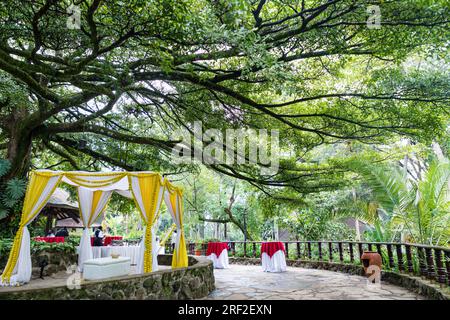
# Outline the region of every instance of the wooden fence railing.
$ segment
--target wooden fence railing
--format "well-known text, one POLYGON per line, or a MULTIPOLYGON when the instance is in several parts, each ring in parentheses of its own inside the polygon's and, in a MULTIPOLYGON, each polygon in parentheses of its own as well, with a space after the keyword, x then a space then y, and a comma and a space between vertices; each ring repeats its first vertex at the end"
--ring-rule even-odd
MULTIPOLYGON (((383 269, 399 273, 408 273, 432 279, 445 286, 450 286, 450 248, 404 243, 372 242, 332 241, 283 241, 285 248, 287 258, 295 260, 324 261, 354 264, 361 264, 361 256, 364 251, 377 251, 382 257, 383 265, 383 269)), ((252 257, 260 257, 261 241, 228 241, 229 256, 252 257)), ((195 243, 188 243, 187 246, 188 253, 193 255, 198 247, 195 243)), ((207 244, 202 243, 200 253, 202 255, 206 254, 207 244)), ((172 245, 166 244, 166 252, 172 252, 172 245)))

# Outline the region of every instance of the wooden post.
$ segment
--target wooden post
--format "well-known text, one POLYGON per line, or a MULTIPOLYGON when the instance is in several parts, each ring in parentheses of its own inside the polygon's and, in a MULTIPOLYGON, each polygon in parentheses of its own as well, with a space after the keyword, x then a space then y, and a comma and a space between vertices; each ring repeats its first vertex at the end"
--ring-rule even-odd
POLYGON ((389 266, 392 270, 395 267, 394 262, 392 249, 392 245, 391 244, 387 244, 388 257, 389 261, 389 266))
POLYGON ((446 267, 447 273, 447 285, 450 286, 450 251, 446 251, 445 254, 446 267))
POLYGON ((307 244, 308 258, 310 261, 311 259, 311 244, 308 240, 307 244))
POLYGON ((333 247, 332 242, 330 242, 328 243, 329 251, 329 261, 333 261, 333 247))
POLYGON ((426 277, 427 275, 426 261, 424 252, 423 248, 419 247, 417 247, 417 251, 419 260, 420 274, 421 276, 426 277))
POLYGON ((287 242, 285 242, 286 259, 289 259, 289 243, 287 242))
POLYGON ((437 266, 438 281, 441 285, 442 287, 446 282, 446 277, 447 277, 442 260, 442 250, 438 249, 434 249, 435 255, 436 266, 437 266))
POLYGON ((405 245, 406 252, 407 266, 408 271, 410 274, 414 273, 414 270, 412 261, 411 246, 409 245, 405 245))
POLYGON ((235 248, 236 243, 234 242, 231 243, 232 253, 233 258, 236 254, 236 246, 235 248))
POLYGON ((431 248, 425 248, 427 264, 427 275, 431 280, 435 279, 435 272, 433 254, 431 248))
MULTIPOLYGON (((43 236, 47 236, 49 232, 52 227, 53 223, 53 216, 51 212, 47 211, 47 217, 45 229, 45 235, 43 236)), ((36 220, 37 222, 37 219, 36 220)))
POLYGON ((244 245, 244 257, 247 257, 247 243, 245 240, 244 245))
POLYGON ((253 257, 256 258, 256 244, 257 243, 253 242, 253 257))
POLYGON ((396 249, 398 264, 398 270, 401 271, 399 272, 404 271, 403 258, 402 250, 401 245, 402 244, 396 244, 396 249))
POLYGON ((322 243, 320 242, 318 242, 318 248, 319 260, 322 261, 322 243))
POLYGON ((363 253, 363 247, 362 243, 358 243, 358 247, 359 259, 360 263, 362 263, 361 257, 363 253))
POLYGON ((301 257, 300 244, 299 242, 296 243, 297 253, 297 258, 299 261, 301 257))
POLYGON ((342 242, 338 242, 338 246, 339 256, 340 261, 342 264, 344 260, 343 256, 343 253, 342 242))
POLYGON ((382 261, 382 263, 384 263, 383 258, 382 252, 381 250, 381 246, 380 244, 376 244, 377 252, 381 257, 382 261))
POLYGON ((349 249, 350 259, 351 263, 354 263, 354 256, 353 247, 353 243, 351 242, 347 245, 349 245, 349 249))

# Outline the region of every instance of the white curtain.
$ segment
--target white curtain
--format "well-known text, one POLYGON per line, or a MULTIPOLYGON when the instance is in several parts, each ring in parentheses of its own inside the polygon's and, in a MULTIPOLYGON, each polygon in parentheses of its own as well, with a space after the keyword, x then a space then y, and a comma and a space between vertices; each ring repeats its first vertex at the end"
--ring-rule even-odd
POLYGON ((82 221, 85 228, 84 228, 80 242, 78 256, 78 268, 81 273, 83 270, 83 265, 85 261, 93 258, 90 236, 89 229, 91 226, 104 211, 111 197, 112 191, 105 191, 90 189, 83 187, 78 187, 78 192, 80 215, 82 221))
POLYGON ((167 210, 169 211, 176 226, 176 230, 175 247, 175 251, 179 251, 180 238, 182 233, 179 213, 177 212, 179 207, 178 201, 180 201, 180 197, 176 197, 176 211, 173 210, 170 199, 170 195, 169 190, 165 190, 164 198, 166 205, 167 210))
MULTIPOLYGON (((152 229, 152 271, 157 271, 158 269, 158 265, 157 256, 159 252, 160 247, 158 242, 156 241, 156 237, 155 226, 153 226, 152 229)), ((144 237, 139 244, 139 249, 137 258, 136 273, 139 274, 144 273, 144 258, 145 248, 144 237)), ((146 228, 145 226, 144 229, 144 233, 145 235, 146 228)))

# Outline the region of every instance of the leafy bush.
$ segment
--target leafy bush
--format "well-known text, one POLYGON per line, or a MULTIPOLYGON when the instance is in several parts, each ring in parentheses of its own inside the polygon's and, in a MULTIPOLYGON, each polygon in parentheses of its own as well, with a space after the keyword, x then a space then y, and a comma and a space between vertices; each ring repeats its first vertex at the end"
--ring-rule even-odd
MULTIPOLYGON (((0 220, 6 218, 11 211, 20 210, 21 201, 25 193, 26 187, 26 181, 22 179, 17 178, 13 178, 0 185, 0 193, 2 194, 0 198, 0 220)), ((0 177, 6 175, 10 169, 11 166, 9 161, 5 159, 0 159, 0 177)))
POLYGON ((31 241, 31 252, 34 253, 38 253, 44 251, 62 252, 69 253, 75 253, 76 251, 76 247, 78 244, 78 242, 75 246, 74 244, 69 242, 59 243, 51 243, 35 241, 31 241))
MULTIPOLYGON (((78 242, 74 239, 67 238, 65 243, 51 243, 35 241, 32 240, 30 248, 32 253, 38 253, 44 251, 54 251, 72 253, 76 253, 76 248, 80 242, 78 238, 78 242)), ((7 238, 3 239, 0 239, 0 257, 7 259, 7 258, 12 247, 13 242, 13 238, 7 238)))

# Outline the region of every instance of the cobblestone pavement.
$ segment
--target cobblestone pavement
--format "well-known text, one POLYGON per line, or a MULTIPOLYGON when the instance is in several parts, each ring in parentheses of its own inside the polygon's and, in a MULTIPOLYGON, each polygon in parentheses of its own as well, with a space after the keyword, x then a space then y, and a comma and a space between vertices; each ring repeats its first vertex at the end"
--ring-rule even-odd
POLYGON ((381 282, 381 288, 375 288, 367 285, 365 277, 324 270, 309 269, 289 267, 285 273, 267 273, 262 271, 261 267, 257 266, 231 265, 229 269, 215 269, 216 288, 206 299, 228 300, 239 299, 246 300, 250 299, 261 300, 269 299, 296 300, 333 300, 337 299, 344 300, 422 300, 426 298, 406 289, 390 284, 381 282))

